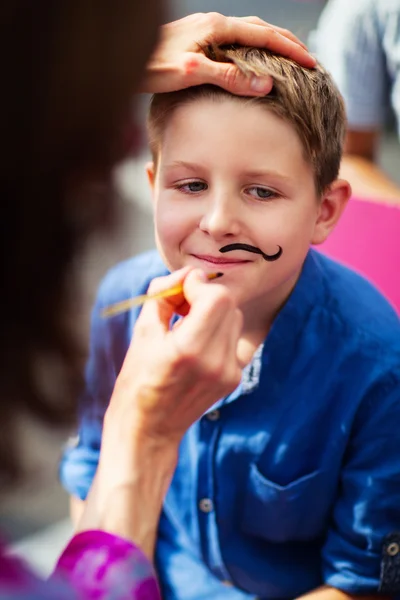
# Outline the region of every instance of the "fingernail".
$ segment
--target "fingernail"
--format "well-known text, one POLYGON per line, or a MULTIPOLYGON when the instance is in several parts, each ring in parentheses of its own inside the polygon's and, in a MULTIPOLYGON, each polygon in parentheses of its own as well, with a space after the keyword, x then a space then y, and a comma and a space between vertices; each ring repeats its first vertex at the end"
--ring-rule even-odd
POLYGON ((312 60, 313 65, 316 66, 317 64, 317 60, 315 56, 314 56, 310 53, 308 53, 308 58, 310 59, 310 63, 312 60))
POLYGON ((267 78, 261 78, 254 76, 253 76, 250 82, 250 87, 253 92, 261 93, 265 93, 266 94, 270 92, 272 87, 272 83, 270 78, 266 79, 267 78))

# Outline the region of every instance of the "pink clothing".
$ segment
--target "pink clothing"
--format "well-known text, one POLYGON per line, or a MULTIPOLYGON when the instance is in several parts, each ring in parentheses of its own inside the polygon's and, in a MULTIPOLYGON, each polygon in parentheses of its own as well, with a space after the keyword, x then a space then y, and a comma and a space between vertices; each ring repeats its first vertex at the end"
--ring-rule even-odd
POLYGON ((400 314, 400 278, 398 274, 400 262, 400 205, 395 206, 356 198, 352 198, 345 210, 335 229, 324 244, 318 246, 318 250, 352 268, 366 277, 379 288, 400 314))
POLYGON ((45 600, 49 599, 94 600, 161 600, 160 594, 152 565, 140 550, 128 541, 103 531, 87 531, 74 536, 59 559, 55 571, 47 582, 40 580, 19 560, 8 555, 5 547, 0 548, 0 600, 15 598, 22 600, 45 600))

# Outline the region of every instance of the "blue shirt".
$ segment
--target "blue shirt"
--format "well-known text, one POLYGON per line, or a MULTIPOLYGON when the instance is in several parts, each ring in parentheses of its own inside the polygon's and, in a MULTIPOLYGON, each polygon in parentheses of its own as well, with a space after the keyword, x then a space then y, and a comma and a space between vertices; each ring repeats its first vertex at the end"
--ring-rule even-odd
POLYGON ((400 136, 400 0, 329 0, 321 15, 317 28, 309 44, 319 60, 332 75, 344 97, 350 129, 380 129, 385 120, 387 109, 391 105, 397 120, 398 130, 400 136))
MULTIPOLYGON (((243 600, 247 598, 293 598, 325 583, 352 593, 365 594, 378 591, 381 549, 385 536, 400 528, 400 321, 381 294, 360 276, 312 250, 307 257, 297 285, 274 322, 268 336, 245 371, 240 386, 229 396, 220 400, 188 432, 182 441, 177 469, 166 498, 159 528, 157 563, 165 600, 243 600)), ((85 499, 98 462, 103 414, 129 344, 138 309, 111 319, 101 319, 101 307, 146 291, 151 278, 167 273, 157 253, 150 252, 118 265, 104 278, 93 313, 91 347, 78 443, 66 451, 60 469, 63 485, 73 494, 85 499)))

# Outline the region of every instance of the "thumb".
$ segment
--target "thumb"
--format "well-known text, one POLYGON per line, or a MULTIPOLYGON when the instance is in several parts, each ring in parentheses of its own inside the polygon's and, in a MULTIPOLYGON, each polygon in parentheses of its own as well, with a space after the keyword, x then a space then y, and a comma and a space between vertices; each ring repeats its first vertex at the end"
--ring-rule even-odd
POLYGON ((251 74, 247 75, 242 72, 235 64, 227 62, 217 62, 209 59, 203 56, 199 63, 195 73, 197 81, 195 85, 199 85, 205 83, 209 83, 221 87, 231 93, 236 95, 249 96, 263 96, 269 93, 273 86, 273 79, 270 75, 258 76, 251 74))
POLYGON ((198 297, 204 293, 205 287, 209 285, 206 273, 200 269, 192 269, 185 278, 183 285, 183 290, 184 296, 189 305, 193 304, 198 298, 198 297))

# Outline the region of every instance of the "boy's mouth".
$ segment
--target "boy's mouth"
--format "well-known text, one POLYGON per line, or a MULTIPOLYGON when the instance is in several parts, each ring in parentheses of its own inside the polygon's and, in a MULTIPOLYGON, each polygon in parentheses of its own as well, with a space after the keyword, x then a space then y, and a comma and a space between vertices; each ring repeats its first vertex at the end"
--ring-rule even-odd
POLYGON ((227 256, 223 257, 219 256, 205 255, 191 254, 191 256, 203 262, 204 262, 221 266, 231 266, 248 263, 253 261, 246 259, 241 259, 230 257, 228 258, 227 256))

